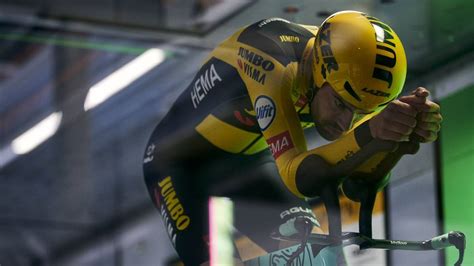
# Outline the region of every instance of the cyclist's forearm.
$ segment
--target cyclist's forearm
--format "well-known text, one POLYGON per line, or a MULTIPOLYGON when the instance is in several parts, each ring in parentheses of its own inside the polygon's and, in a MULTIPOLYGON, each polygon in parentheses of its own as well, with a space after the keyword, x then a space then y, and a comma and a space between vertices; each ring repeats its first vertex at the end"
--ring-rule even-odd
POLYGON ((299 192, 296 183, 296 179, 305 180, 304 184, 314 177, 315 172, 320 176, 326 177, 329 175, 328 171, 335 165, 344 160, 351 155, 357 152, 370 139, 370 130, 360 130, 356 129, 337 140, 329 144, 307 151, 294 154, 285 154, 276 160, 282 178, 287 187, 296 195, 300 197, 309 196, 299 192), (364 136, 367 132, 369 137, 364 136))
POLYGON ((315 196, 313 193, 319 194, 323 188, 329 184, 337 184, 341 182, 343 178, 347 177, 357 170, 357 168, 367 160, 367 158, 371 158, 380 153, 381 149, 391 149, 390 143, 382 143, 372 142, 347 159, 335 165, 327 164, 322 158, 315 155, 309 157, 303 161, 300 168, 297 173, 296 180, 298 189, 304 194, 310 196, 315 196))
POLYGON ((412 139, 408 142, 402 142, 396 144, 396 149, 391 152, 382 152, 377 154, 368 160, 355 171, 354 175, 358 176, 362 176, 368 180, 373 179, 382 178, 390 173, 390 172, 396 165, 403 155, 410 154, 414 154, 418 151, 419 147, 419 143, 417 137, 412 135, 412 139))
MULTIPOLYGON (((295 195, 301 196, 312 197, 319 193, 321 188, 331 182, 339 182, 340 179, 348 176, 355 172, 360 173, 372 173, 385 159, 385 165, 393 159, 386 159, 388 152, 394 150, 398 145, 394 142, 373 139, 368 128, 368 121, 336 141, 300 154, 293 158, 283 163, 277 161, 282 176, 285 183, 295 195)), ((395 165, 399 158, 389 168, 387 172, 395 165)))
POLYGON ((322 158, 327 162, 332 165, 336 165, 347 159, 354 154, 358 152, 361 148, 365 146, 373 140, 372 136, 370 134, 370 130, 368 126, 368 123, 364 123, 354 130, 348 133, 337 140, 330 143, 326 145, 312 149, 298 156, 305 157, 312 155, 316 155, 322 158))

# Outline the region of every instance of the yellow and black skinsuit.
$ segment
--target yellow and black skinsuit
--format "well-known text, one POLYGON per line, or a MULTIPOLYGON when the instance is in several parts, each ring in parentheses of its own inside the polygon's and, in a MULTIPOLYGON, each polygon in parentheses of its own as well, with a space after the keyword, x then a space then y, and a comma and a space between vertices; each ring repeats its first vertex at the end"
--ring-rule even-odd
MULTIPOLYGON (((262 247, 269 250, 277 246, 268 237, 273 225, 282 223, 280 215, 286 209, 297 207, 302 211, 293 213, 288 218, 298 215, 311 215, 296 182, 299 174, 306 174, 319 169, 302 169, 305 159, 315 154, 320 156, 331 164, 335 164, 359 150, 370 138, 367 127, 359 127, 370 115, 356 123, 352 130, 335 142, 309 151, 302 130, 313 125, 308 106, 313 92, 313 78, 304 75, 303 67, 310 59, 317 28, 288 22, 282 19, 274 18, 260 21, 238 31, 220 44, 207 58, 189 86, 178 98, 169 112, 155 129, 146 149, 144 161, 145 181, 153 201, 162 214, 169 236, 182 260, 192 266, 208 259, 207 248, 207 199, 209 195, 232 196, 232 184, 255 180, 248 176, 257 175, 262 178, 267 175, 283 187, 282 193, 291 191, 293 199, 275 212, 261 218, 251 217, 262 222, 251 224, 251 230, 240 224, 238 219, 250 216, 236 209, 236 227, 262 247), (276 167, 261 167, 271 164, 276 167)), ((369 171, 375 162, 371 162, 361 167, 369 171)), ((261 191, 265 193, 266 188, 262 186, 261 191)))

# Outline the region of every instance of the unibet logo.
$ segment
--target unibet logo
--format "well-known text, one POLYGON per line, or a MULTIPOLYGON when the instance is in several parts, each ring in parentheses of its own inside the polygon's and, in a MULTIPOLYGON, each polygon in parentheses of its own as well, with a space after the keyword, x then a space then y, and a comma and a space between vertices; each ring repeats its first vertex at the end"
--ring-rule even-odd
POLYGON ((274 119, 276 114, 276 110, 275 105, 271 98, 270 98, 266 96, 258 96, 255 102, 255 107, 256 117, 261 130, 265 130, 270 126, 274 119))

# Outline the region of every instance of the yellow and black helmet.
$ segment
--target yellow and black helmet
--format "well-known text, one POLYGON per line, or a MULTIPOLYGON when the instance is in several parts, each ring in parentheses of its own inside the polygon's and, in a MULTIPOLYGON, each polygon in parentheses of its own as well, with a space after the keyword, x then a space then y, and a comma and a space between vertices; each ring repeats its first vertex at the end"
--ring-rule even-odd
POLYGON ((327 81, 343 99, 357 108, 367 111, 374 111, 383 107, 398 96, 402 90, 406 78, 407 64, 405 52, 401 41, 395 32, 386 24, 375 18, 356 11, 341 11, 330 16, 323 22, 316 36, 314 48, 313 73, 316 87, 320 87, 327 81))

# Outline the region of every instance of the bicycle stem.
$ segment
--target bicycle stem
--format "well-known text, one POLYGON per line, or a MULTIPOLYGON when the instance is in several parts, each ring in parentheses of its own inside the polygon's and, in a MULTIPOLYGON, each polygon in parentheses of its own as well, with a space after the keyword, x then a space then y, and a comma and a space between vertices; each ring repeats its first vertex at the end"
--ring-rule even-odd
MULTIPOLYGON (((373 183, 364 181, 358 187, 360 194, 361 206, 359 212, 359 231, 368 237, 372 237, 372 214, 377 191, 377 181, 387 175, 404 154, 415 154, 419 148, 419 142, 414 140, 409 142, 401 143, 379 140, 373 140, 352 156, 346 160, 333 167, 324 174, 329 174, 330 179, 326 178, 328 182, 321 191, 320 195, 325 205, 328 216, 329 234, 334 237, 340 236, 342 232, 339 201, 338 196, 338 186, 345 180, 353 180, 349 176, 368 158, 379 152, 385 151, 389 151, 388 155, 381 162, 373 173, 362 175, 369 176, 368 180, 373 180, 373 183)), ((368 179, 359 179, 363 181, 368 179)))
MULTIPOLYGON (((419 144, 418 141, 412 140, 406 143, 401 143, 395 151, 388 154, 377 167, 373 173, 364 175, 369 176, 368 180, 372 180, 372 182, 363 182, 363 185, 358 187, 361 192, 360 199, 361 205, 359 211, 359 232, 369 237, 372 237, 372 215, 377 193, 380 186, 379 182, 383 182, 383 178, 389 174, 391 170, 396 165, 403 155, 408 154, 413 154, 417 152, 419 148, 419 144)), ((346 181, 351 179, 350 176, 346 181)))

